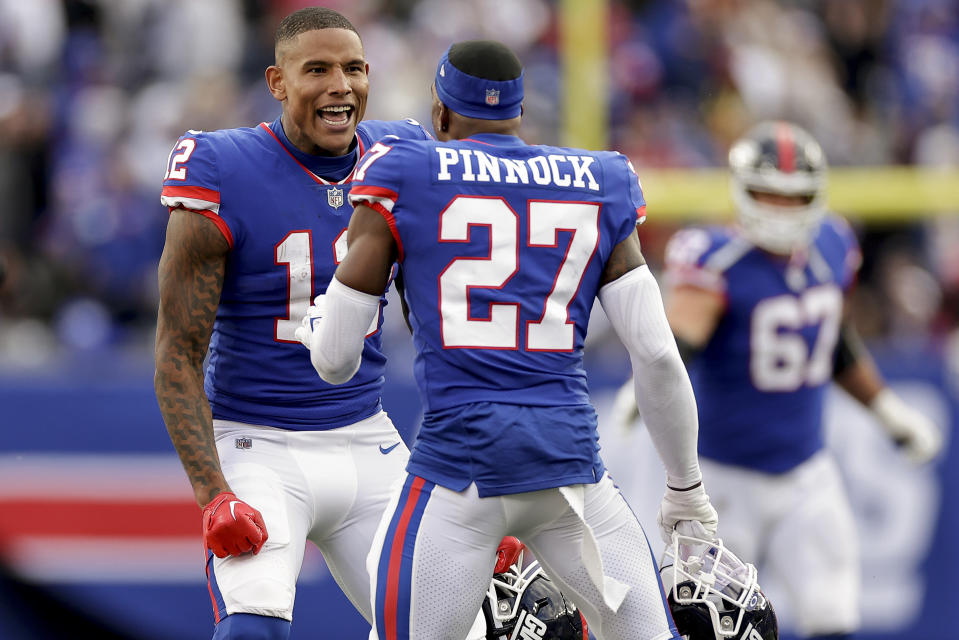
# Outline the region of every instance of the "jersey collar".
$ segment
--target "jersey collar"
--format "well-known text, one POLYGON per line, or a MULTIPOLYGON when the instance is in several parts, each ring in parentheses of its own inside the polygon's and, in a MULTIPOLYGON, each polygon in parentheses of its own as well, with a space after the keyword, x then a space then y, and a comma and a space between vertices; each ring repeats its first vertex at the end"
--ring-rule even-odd
POLYGON ((269 133, 301 168, 305 172, 315 181, 321 184, 343 184, 351 182, 358 161, 365 151, 365 146, 359 135, 355 135, 352 149, 346 155, 335 157, 318 156, 306 153, 296 147, 288 140, 279 118, 272 123, 261 122, 259 126, 269 133))
POLYGON ((473 142, 486 145, 503 147, 508 146, 527 146, 527 143, 518 137, 504 134, 486 133, 478 133, 462 140, 464 142, 473 142))

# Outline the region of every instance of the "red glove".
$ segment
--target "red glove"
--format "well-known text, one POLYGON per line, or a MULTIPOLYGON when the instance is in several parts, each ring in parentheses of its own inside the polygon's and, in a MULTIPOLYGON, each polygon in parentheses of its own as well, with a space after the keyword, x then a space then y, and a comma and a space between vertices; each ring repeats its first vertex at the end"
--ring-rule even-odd
POLYGON ((494 569, 494 573, 504 573, 517 561, 521 552, 525 549, 525 545, 516 538, 511 536, 505 536, 502 540, 497 550, 497 560, 494 569))
POLYGON ((265 523, 259 511, 239 499, 231 492, 221 492, 204 508, 202 513, 204 543, 217 557, 222 558, 232 555, 236 556, 251 552, 256 555, 268 538, 265 523))

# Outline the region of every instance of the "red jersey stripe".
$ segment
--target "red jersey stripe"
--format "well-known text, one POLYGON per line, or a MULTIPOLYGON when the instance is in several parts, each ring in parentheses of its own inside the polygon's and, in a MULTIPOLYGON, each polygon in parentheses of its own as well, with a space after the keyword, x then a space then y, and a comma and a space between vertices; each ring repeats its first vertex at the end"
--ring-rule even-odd
POLYGON ((194 199, 219 204, 221 201, 219 191, 197 186, 168 186, 162 188, 161 195, 174 198, 178 197, 194 199))

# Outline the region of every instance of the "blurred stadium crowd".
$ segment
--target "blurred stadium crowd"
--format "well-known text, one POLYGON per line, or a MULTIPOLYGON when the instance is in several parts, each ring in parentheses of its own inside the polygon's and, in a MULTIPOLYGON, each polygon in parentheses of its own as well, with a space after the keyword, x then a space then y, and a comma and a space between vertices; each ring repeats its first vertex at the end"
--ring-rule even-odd
MULTIPOLYGON (((274 119, 280 111, 265 87, 262 70, 272 62, 273 27, 282 16, 311 2, 291 0, 0 0, 0 260, 5 276, 0 286, 0 363, 18 368, 44 366, 66 354, 108 349, 151 358, 156 306, 156 271, 168 213, 159 203, 159 185, 172 144, 184 130, 244 126, 274 119)), ((959 0, 610 0, 610 66, 595 71, 610 76, 610 147, 628 154, 642 177, 643 167, 723 167, 728 144, 751 123, 771 116, 796 120, 821 140, 832 165, 884 165, 959 166, 959 0)), ((326 3, 351 18, 361 33, 371 67, 370 118, 414 117, 427 124, 433 63, 452 40, 487 37, 502 40, 517 50, 527 67, 526 137, 532 142, 560 143, 558 2, 545 0, 333 0, 326 3)), ((856 302, 860 329, 870 338, 951 334, 959 311, 959 223, 950 215, 882 226, 851 219, 859 230, 866 259, 856 302)), ((652 207, 644 238, 652 265, 657 266, 662 242, 677 223, 658 219, 652 207)))

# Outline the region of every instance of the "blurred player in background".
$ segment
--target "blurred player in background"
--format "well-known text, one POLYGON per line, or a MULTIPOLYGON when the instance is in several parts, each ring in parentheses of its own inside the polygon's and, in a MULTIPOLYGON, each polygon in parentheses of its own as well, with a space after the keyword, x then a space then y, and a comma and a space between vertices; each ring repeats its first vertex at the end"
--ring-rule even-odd
POLYGON ((160 199, 171 211, 159 272, 160 302, 156 344, 156 395, 169 433, 201 507, 209 583, 217 623, 214 638, 288 638, 296 584, 307 539, 319 547, 334 578, 357 609, 371 621, 368 573, 364 564, 375 529, 387 502, 389 484, 403 472, 409 452, 380 403, 385 358, 380 349, 381 298, 362 330, 362 365, 350 384, 332 387, 318 378, 293 335, 314 296, 324 291, 346 251, 346 232, 352 209, 347 199, 359 158, 384 134, 428 140, 429 134, 415 121, 362 122, 370 86, 362 42, 352 23, 335 11, 314 6, 286 16, 275 33, 275 64, 265 71, 269 91, 282 105, 281 117, 255 127, 183 134, 171 152, 160 199))
MULTIPOLYGON (((860 573, 855 525, 837 466, 824 446, 823 405, 827 387, 832 379, 867 408, 908 457, 919 464, 930 461, 941 449, 941 434, 926 417, 906 405, 883 381, 848 318, 844 299, 853 286, 861 259, 857 239, 845 220, 825 212, 826 160, 818 143, 800 127, 786 122, 761 122, 733 145, 729 153, 732 193, 740 224, 728 227, 689 228, 672 237, 666 249, 667 316, 689 370, 699 408, 701 465, 723 523, 722 540, 763 573, 773 571, 784 584, 798 632, 807 637, 843 637, 859 628, 860 573)), ((627 383, 620 392, 613 412, 620 423, 632 424, 638 413, 627 383)))
POLYGON ((638 396, 666 470, 667 486, 658 519, 666 540, 678 524, 712 538, 718 521, 704 488, 696 454, 697 419, 691 386, 663 310, 659 289, 642 256, 636 229, 646 210, 640 184, 627 159, 618 153, 528 145, 518 137, 523 101, 523 70, 513 51, 494 41, 455 43, 438 63, 433 89, 432 121, 439 143, 383 139, 362 159, 351 198, 356 208, 350 224, 350 251, 304 325, 302 335, 318 373, 331 383, 349 383, 361 362, 362 329, 375 315, 395 261, 400 263, 417 353, 414 369, 426 413, 410 458, 406 482, 394 495, 370 552, 376 637, 424 640, 461 637, 482 600, 494 568, 490 560, 504 534, 520 536, 561 591, 574 601, 597 638, 609 640, 676 638, 651 551, 640 524, 604 469, 582 361, 589 313, 597 296, 631 356, 638 396))

